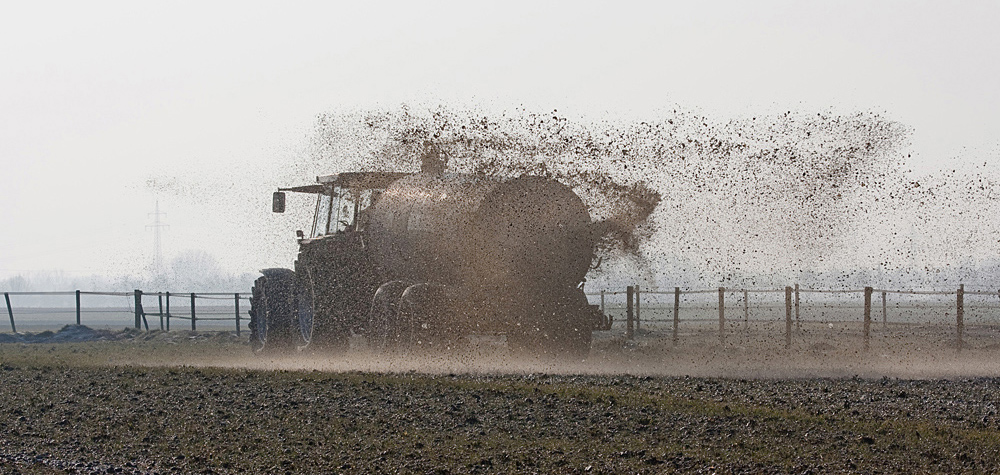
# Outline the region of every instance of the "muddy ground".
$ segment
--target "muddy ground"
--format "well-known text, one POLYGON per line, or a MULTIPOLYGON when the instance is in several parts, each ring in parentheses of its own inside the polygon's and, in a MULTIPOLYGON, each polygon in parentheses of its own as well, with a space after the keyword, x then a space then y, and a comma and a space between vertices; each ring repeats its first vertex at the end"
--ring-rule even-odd
POLYGON ((233 335, 179 332, 130 335, 104 341, 0 344, 0 473, 914 473, 987 473, 1000 471, 999 351, 990 342, 989 333, 969 339, 960 353, 948 331, 931 328, 887 329, 871 340, 867 351, 853 332, 836 338, 803 328, 789 349, 769 331, 719 334, 708 328, 683 334, 675 347, 668 332, 643 334, 632 344, 615 334, 599 335, 588 361, 555 363, 530 357, 512 361, 497 342, 486 338, 460 355, 373 357, 358 343, 350 358, 304 352, 282 357, 251 356, 246 345, 233 335))

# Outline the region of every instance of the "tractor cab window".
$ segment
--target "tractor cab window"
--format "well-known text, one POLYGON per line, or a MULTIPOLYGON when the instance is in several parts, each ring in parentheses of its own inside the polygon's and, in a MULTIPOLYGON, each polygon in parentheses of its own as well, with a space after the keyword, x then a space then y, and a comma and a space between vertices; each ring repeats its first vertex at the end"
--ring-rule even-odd
POLYGON ((337 206, 333 213, 334 220, 331 224, 331 232, 341 232, 353 229, 355 210, 355 205, 353 197, 350 192, 345 190, 341 195, 339 200, 336 200, 337 206))
POLYGON ((379 190, 363 189, 364 190, 353 189, 351 190, 343 190, 338 203, 332 213, 331 232, 363 231, 367 225, 369 209, 378 196, 379 190))
POLYGON ((328 232, 330 234, 355 230, 356 223, 355 220, 359 210, 358 207, 359 201, 356 190, 338 187, 333 190, 332 206, 330 210, 328 232))
POLYGON ((383 190, 370 190, 365 190, 360 193, 356 229, 362 231, 366 228, 369 220, 371 206, 378 198, 383 190))
POLYGON ((329 230, 329 225, 334 205, 336 201, 330 193, 318 194, 311 237, 316 237, 328 234, 329 230))
POLYGON ((382 190, 357 190, 343 189, 338 187, 325 194, 318 195, 311 238, 339 232, 364 230, 367 223, 368 211, 372 204, 378 197, 382 190))

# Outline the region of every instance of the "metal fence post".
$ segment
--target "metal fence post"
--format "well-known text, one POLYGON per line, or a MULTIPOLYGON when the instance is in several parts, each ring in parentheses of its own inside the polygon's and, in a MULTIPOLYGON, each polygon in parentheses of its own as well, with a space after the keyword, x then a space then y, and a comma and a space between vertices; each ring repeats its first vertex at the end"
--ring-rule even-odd
POLYGON ((12 309, 8 292, 4 292, 5 299, 10 322, 11 329, 13 333, 16 333, 15 321, 13 316, 12 309))
POLYGON ((635 328, 638 329, 640 328, 640 288, 637 284, 634 288, 634 298, 635 302, 634 306, 635 316, 635 328))
POLYGON ((785 334, 786 340, 785 344, 786 348, 790 348, 791 342, 792 316, 792 287, 786 285, 785 290, 786 323, 786 330, 785 334))
POLYGON ((239 303, 240 305, 240 294, 235 292, 234 296, 235 310, 236 336, 240 336, 241 329, 240 318, 239 303))
POLYGON ((135 329, 141 329, 142 315, 142 308, 141 310, 142 302, 142 291, 138 289, 135 289, 133 294, 134 296, 134 306, 135 318, 134 325, 135 329))
POLYGON ((676 346, 678 339, 679 315, 680 291, 679 287, 675 287, 674 296, 673 323, 672 343, 676 346))
POLYGON ((634 310, 633 303, 634 286, 627 286, 626 293, 627 298, 626 311, 626 337, 628 340, 632 340, 634 336, 634 310))
POLYGON ((81 294, 80 290, 76 290, 75 293, 76 315, 76 325, 81 325, 81 294))
POLYGON ((887 329, 887 294, 886 290, 881 292, 882 306, 882 317, 883 329, 887 329))
POLYGON ((796 328, 797 330, 801 329, 800 312, 800 293, 799 284, 794 284, 794 298, 795 320, 796 328))
POLYGON ((168 333, 170 330, 170 292, 165 292, 166 310, 166 327, 165 329, 168 333))
POLYGON ((748 295, 748 291, 745 289, 743 289, 744 318, 745 328, 749 328, 749 314, 748 295))
POLYGON ((871 315, 871 304, 873 289, 872 287, 865 287, 864 292, 864 327, 863 331, 864 341, 864 346, 865 350, 868 350, 870 346, 870 337, 871 315))
POLYGON ((725 318, 724 314, 725 304, 725 287, 718 287, 718 303, 719 325, 719 336, 720 342, 724 342, 725 338, 725 318))
POLYGON ((963 345, 964 317, 964 284, 960 284, 957 294, 957 307, 956 311, 957 331, 957 351, 961 352, 963 345))
POLYGON ((196 298, 195 293, 192 292, 190 295, 190 307, 191 317, 191 330, 196 332, 196 309, 195 300, 196 298))
POLYGON ((160 330, 163 331, 164 329, 164 316, 163 297, 162 293, 158 293, 158 298, 159 318, 160 330))

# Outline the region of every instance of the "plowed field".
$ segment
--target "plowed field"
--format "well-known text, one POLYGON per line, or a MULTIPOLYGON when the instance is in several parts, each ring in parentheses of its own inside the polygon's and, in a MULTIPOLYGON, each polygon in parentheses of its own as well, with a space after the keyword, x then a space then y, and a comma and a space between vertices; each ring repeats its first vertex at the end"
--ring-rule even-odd
POLYGON ((250 356, 246 345, 230 337, 177 333, 112 341, 54 344, 0 344, 0 473, 832 473, 995 472, 1000 470, 1000 379, 988 377, 994 367, 979 361, 996 355, 987 347, 939 357, 919 379, 898 379, 892 370, 915 371, 915 367, 888 365, 903 356, 808 348, 763 358, 734 342, 712 344, 689 337, 679 349, 653 339, 632 347, 612 338, 597 341, 591 361, 562 365, 534 360, 490 365, 503 352, 494 348, 467 355, 432 358, 340 358, 302 354, 275 359, 250 356), (672 373, 667 368, 696 368, 698 377, 672 373))

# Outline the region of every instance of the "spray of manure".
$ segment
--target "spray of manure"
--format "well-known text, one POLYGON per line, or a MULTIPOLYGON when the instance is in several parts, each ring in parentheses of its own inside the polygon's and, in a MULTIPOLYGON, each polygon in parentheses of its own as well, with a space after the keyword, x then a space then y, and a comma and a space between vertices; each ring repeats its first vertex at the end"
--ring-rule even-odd
POLYGON ((847 237, 856 230, 874 195, 903 199, 902 149, 907 143, 908 129, 873 112, 849 115, 788 113, 778 116, 748 118, 721 123, 691 112, 672 110, 656 120, 633 123, 571 120, 556 111, 541 113, 519 110, 497 113, 441 107, 420 111, 404 105, 398 109, 325 114, 317 117, 310 160, 315 164, 335 163, 342 169, 417 171, 421 155, 431 146, 446 158, 448 171, 513 176, 527 173, 552 177, 571 185, 584 200, 604 234, 601 250, 605 256, 669 259, 700 271, 705 278, 717 281, 746 273, 772 273, 802 269, 804 264, 836 260, 838 253, 852 247, 847 237))

